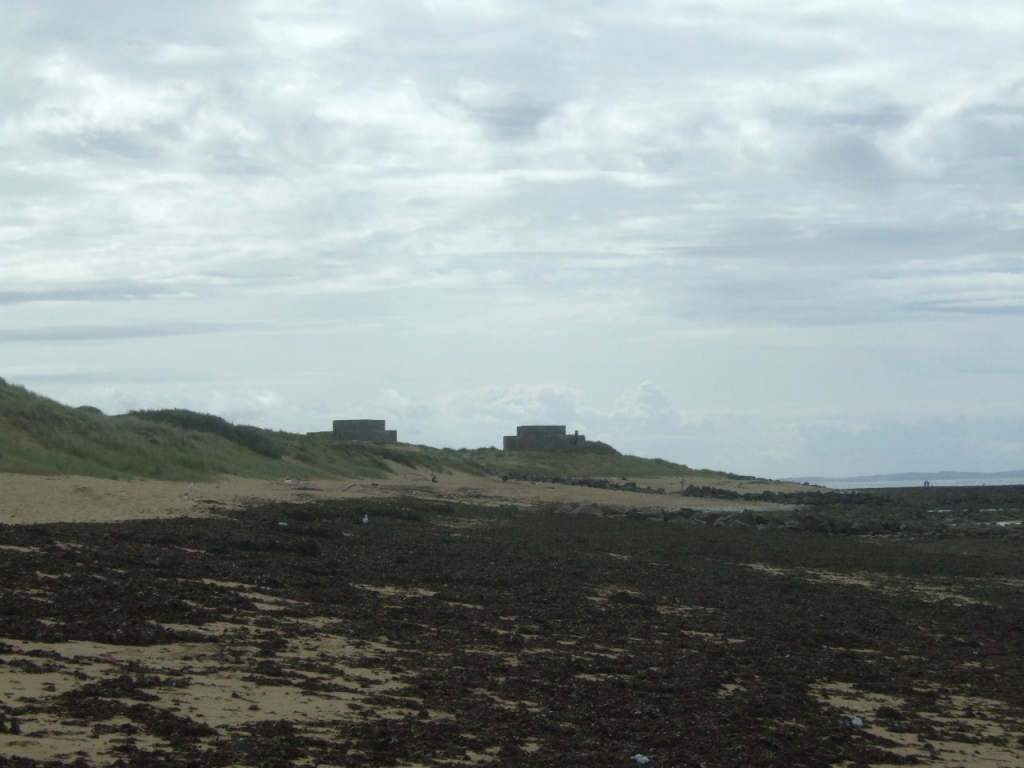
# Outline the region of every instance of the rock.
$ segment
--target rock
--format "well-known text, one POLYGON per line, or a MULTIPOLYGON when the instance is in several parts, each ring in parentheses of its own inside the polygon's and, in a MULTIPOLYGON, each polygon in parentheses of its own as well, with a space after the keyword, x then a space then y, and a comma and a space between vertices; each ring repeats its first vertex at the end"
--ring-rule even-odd
POLYGON ((689 519, 698 514, 698 511, 692 508, 678 508, 667 511, 675 517, 683 517, 689 519))
POLYGON ((752 527, 757 526, 758 522, 754 515, 750 510, 744 509, 734 520, 743 524, 747 527, 752 527))

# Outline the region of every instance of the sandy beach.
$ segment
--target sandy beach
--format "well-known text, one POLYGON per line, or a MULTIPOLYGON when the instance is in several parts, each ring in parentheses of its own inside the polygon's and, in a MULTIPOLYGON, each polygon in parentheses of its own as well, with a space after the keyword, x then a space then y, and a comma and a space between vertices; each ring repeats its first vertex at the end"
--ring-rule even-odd
MULTIPOLYGON (((924 636, 905 641, 892 633, 905 619, 944 633, 936 618, 957 623, 992 597, 992 584, 765 565, 723 533, 678 542, 696 549, 681 556, 652 523, 619 520, 597 528, 566 515, 515 514, 538 505, 593 504, 619 509, 735 509, 738 502, 679 496, 679 477, 640 481, 653 492, 627 492, 486 477, 402 470, 385 480, 222 479, 208 483, 0 475, 0 563, 6 607, 0 618, 0 759, 18 757, 22 766, 275 765, 561 765, 569 755, 592 764, 627 765, 639 754, 655 765, 679 765, 680 746, 704 732, 704 765, 739 765, 767 747, 786 757, 841 740, 857 758, 833 765, 886 765, 898 761, 977 768, 1024 766, 1024 730, 1014 706, 965 681, 985 657, 935 656, 941 646, 924 636), (836 615, 818 630, 822 639, 800 647, 808 671, 777 666, 801 635, 790 635, 791 620, 813 624, 827 610, 836 615), (915 669, 898 685, 879 686, 875 668, 915 669), (792 620, 770 609, 778 594, 787 594, 792 620), (779 717, 763 720, 759 711, 774 707, 779 717)), ((755 493, 772 486, 737 481, 732 489, 755 493)), ((769 510, 770 504, 747 501, 743 508, 769 510)), ((953 635, 971 632, 966 622, 953 635)))
MULTIPOLYGON (((629 508, 676 508, 720 509, 737 507, 736 501, 680 497, 680 477, 639 479, 638 486, 665 490, 667 494, 635 493, 550 483, 540 483, 458 473, 436 475, 396 466, 393 474, 381 480, 351 479, 333 480, 290 478, 267 480, 225 476, 213 482, 190 483, 144 479, 114 480, 88 477, 19 475, 0 473, 0 523, 106 522, 184 516, 204 516, 213 508, 239 508, 263 501, 304 502, 320 499, 389 498, 405 496, 463 501, 483 505, 559 503, 609 504, 629 508)), ((798 485, 760 481, 723 481, 717 485, 744 493, 758 493, 765 489, 780 490, 803 489, 798 485)), ((739 506, 754 509, 772 507, 759 502, 742 502, 739 506)))

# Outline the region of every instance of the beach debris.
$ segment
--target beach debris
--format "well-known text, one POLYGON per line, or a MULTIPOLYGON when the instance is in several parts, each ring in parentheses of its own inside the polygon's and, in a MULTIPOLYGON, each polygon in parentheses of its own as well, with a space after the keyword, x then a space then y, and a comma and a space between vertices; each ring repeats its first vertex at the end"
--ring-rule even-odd
POLYGON ((364 515, 361 522, 364 524, 368 524, 369 521, 368 514, 364 514, 364 515))
POLYGON ((187 487, 186 493, 182 498, 193 500, 195 500, 195 494, 196 486, 194 482, 190 482, 187 487))
POLYGON ((651 759, 643 754, 638 753, 631 757, 632 761, 639 765, 647 765, 651 763, 651 759))
POLYGON ((293 485, 296 481, 292 478, 285 478, 283 482, 285 483, 283 484, 293 485))
POLYGON ((276 524, 280 527, 287 527, 289 523, 281 521, 276 524))
POLYGON ((844 725, 857 728, 861 728, 864 727, 864 720, 858 716, 843 716, 839 718, 839 722, 844 725))

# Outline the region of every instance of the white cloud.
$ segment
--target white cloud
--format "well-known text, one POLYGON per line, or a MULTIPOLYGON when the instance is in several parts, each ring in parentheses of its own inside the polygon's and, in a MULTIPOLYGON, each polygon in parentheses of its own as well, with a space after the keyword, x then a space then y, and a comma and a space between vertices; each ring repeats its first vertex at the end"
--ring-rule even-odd
POLYGON ((754 473, 805 474, 802 463, 902 460, 851 437, 909 423, 907 440, 938 439, 912 425, 929 423, 964 459, 1012 460, 1013 441, 989 427, 993 412, 1021 413, 1021 313, 1020 209, 1024 9, 1012 0, 916 5, 801 2, 478 3, 184 2, 171 6, 81 0, 29 4, 0 0, 0 104, 0 375, 79 401, 95 393, 109 409, 126 402, 217 408, 278 428, 318 430, 340 410, 384 411, 420 443, 491 444, 520 421, 566 422, 628 450, 754 473), (806 451, 807 435, 832 435, 836 449, 806 451), (988 438, 962 442, 959 418, 988 438))

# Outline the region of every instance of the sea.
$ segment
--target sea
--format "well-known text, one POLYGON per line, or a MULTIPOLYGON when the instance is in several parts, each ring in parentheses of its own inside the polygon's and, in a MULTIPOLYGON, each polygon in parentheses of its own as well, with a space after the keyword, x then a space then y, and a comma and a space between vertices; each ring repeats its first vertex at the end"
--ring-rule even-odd
POLYGON ((821 478, 805 479, 813 484, 839 490, 860 490, 880 488, 904 488, 923 487, 926 480, 933 487, 956 487, 1024 485, 1024 475, 1018 476, 1004 476, 981 478, 927 478, 923 477, 911 478, 906 477, 894 478, 821 478))

